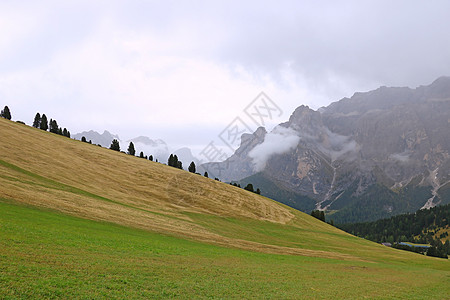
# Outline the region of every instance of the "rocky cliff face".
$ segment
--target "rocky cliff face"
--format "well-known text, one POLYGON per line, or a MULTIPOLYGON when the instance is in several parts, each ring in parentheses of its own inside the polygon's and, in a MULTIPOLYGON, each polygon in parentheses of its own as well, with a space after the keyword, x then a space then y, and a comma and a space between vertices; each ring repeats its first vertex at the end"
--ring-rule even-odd
MULTIPOLYGON (((277 184, 280 189, 306 196, 316 202, 316 208, 332 211, 337 219, 352 219, 348 215, 358 215, 368 207, 379 212, 380 217, 450 202, 447 191, 450 187, 450 77, 441 77, 428 86, 422 86, 415 89, 382 87, 376 90, 365 93, 356 93, 350 98, 345 98, 317 111, 301 106, 294 111, 288 122, 279 125, 298 137, 298 143, 293 147, 283 152, 264 153, 266 158, 263 168, 255 168, 255 162, 273 132, 242 138, 251 140, 244 152, 239 150, 227 161, 221 163, 229 167, 223 169, 220 178, 226 180, 240 180, 248 176, 257 174, 277 184)), ((368 212, 354 220, 371 219, 368 212)), ((264 186, 260 187, 264 195, 264 186)))
POLYGON ((255 173, 253 161, 251 157, 249 157, 249 152, 264 141, 265 135, 268 133, 264 127, 260 127, 252 134, 243 134, 241 137, 241 141, 240 146, 233 155, 223 162, 213 162, 202 164, 198 170, 202 173, 207 171, 210 177, 214 178, 215 177, 219 178, 223 181, 228 181, 238 180, 250 176, 255 173))

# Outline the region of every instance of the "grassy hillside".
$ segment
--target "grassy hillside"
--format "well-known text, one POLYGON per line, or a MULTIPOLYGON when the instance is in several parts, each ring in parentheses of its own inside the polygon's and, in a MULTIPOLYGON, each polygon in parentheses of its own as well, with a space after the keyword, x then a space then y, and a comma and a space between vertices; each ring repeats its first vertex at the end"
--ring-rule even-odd
POLYGON ((240 180, 238 183, 243 187, 250 183, 256 188, 262 188, 262 194, 267 197, 289 206, 298 210, 305 212, 310 212, 316 208, 316 201, 306 196, 295 193, 278 186, 277 184, 270 180, 265 177, 263 173, 258 173, 240 180))
POLYGON ((118 298, 141 297, 164 298, 170 297, 275 298, 375 298, 399 297, 445 299, 450 293, 450 265, 448 261, 388 248, 352 236, 302 213, 271 200, 229 185, 163 165, 66 138, 5 120, 0 119, 0 295, 7 297, 45 297, 118 298))

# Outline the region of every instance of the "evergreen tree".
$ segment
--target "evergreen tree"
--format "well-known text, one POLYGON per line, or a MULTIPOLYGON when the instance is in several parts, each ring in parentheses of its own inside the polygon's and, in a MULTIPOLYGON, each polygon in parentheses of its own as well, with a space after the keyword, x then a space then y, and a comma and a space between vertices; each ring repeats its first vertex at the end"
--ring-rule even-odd
POLYGON ((438 257, 438 252, 436 248, 437 247, 431 246, 428 250, 427 252, 427 256, 438 257))
POLYGON ((325 222, 325 216, 324 211, 317 210, 313 210, 311 213, 311 217, 312 216, 324 222, 325 222))
POLYGON ((188 171, 192 173, 195 173, 196 171, 196 167, 194 162, 192 161, 188 168, 188 171))
POLYGON ((130 142, 128 149, 128 154, 134 156, 136 151, 135 150, 133 142, 130 142))
POLYGON ((68 136, 68 132, 66 128, 64 128, 62 134, 63 136, 67 137, 68 136))
POLYGON ((153 156, 151 154, 149 157, 150 162, 151 161, 153 161, 153 156))
POLYGON ((58 129, 58 134, 61 135, 63 135, 63 131, 61 127, 58 129))
POLYGON ((54 120, 50 119, 49 126, 49 131, 53 133, 58 134, 59 130, 59 128, 56 120, 54 120))
POLYGON ((254 192, 254 189, 252 184, 250 183, 248 184, 247 185, 244 189, 249 191, 254 192))
POLYGON ((48 130, 48 122, 47 118, 45 114, 43 114, 41 118, 40 125, 39 129, 46 131, 48 130))
POLYGON ((118 140, 117 139, 113 139, 113 140, 110 146, 110 149, 116 151, 120 151, 120 145, 118 140))
POLYGON ((144 158, 144 153, 141 151, 139 156, 140 158, 144 158))
POLYGON ((261 193, 260 189, 258 188, 257 187, 256 194, 260 195, 261 193))
POLYGON ((1 117, 5 118, 6 119, 11 120, 11 113, 8 107, 9 106, 5 106, 3 110, 1 112, 1 117))
POLYGON ((83 142, 87 142, 86 138, 84 137, 86 136, 82 136, 81 141, 83 142))
POLYGON ((67 131, 67 137, 70 138, 71 136, 70 131, 67 131))
POLYGON ((39 111, 38 113, 36 113, 33 123, 33 125, 32 126, 36 128, 40 128, 41 118, 39 111))
POLYGON ((169 157, 168 161, 168 165, 176 168, 183 169, 182 166, 182 162, 178 160, 178 159, 177 155, 175 155, 171 154, 169 157))
POLYGON ((209 173, 205 171, 204 173, 204 177, 209 178, 208 174, 209 173))

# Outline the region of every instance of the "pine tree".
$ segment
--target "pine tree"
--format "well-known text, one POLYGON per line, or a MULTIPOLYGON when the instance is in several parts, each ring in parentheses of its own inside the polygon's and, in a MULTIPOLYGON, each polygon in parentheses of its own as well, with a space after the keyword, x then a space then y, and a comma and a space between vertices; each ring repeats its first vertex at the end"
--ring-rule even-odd
POLYGON ((261 193, 260 189, 258 188, 257 187, 256 194, 260 195, 261 193))
POLYGON ((33 125, 32 126, 36 128, 40 128, 41 118, 39 111, 38 113, 36 113, 33 123, 33 125))
POLYGON ((8 107, 9 106, 5 106, 3 110, 1 112, 1 117, 5 118, 6 119, 11 120, 11 113, 8 107))
POLYGON ((325 216, 324 211, 317 210, 313 210, 311 213, 311 217, 312 216, 324 222, 325 222, 325 216))
POLYGON ((244 189, 249 191, 254 192, 254 189, 252 184, 250 183, 248 184, 247 185, 244 189))
POLYGON ((45 114, 43 114, 41 118, 40 125, 39 129, 46 131, 48 130, 48 122, 47 118, 45 114))
POLYGON ((62 135, 66 137, 68 136, 68 132, 66 128, 64 128, 62 132, 62 135))
POLYGON ((53 133, 58 134, 59 132, 59 128, 56 120, 54 120, 50 119, 49 126, 49 131, 53 133))
POLYGON ((113 140, 110 146, 110 149, 116 151, 120 151, 120 145, 118 140, 117 139, 113 139, 113 140))
POLYGON ((151 161, 153 161, 153 156, 151 154, 149 157, 150 162, 151 161))
POLYGON ((134 156, 136 151, 135 150, 133 142, 130 142, 128 149, 128 154, 134 156))
POLYGON ((140 158, 144 158, 144 153, 141 151, 139 156, 140 158))
POLYGON ((208 174, 209 173, 205 171, 204 173, 204 177, 209 178, 208 174))
POLYGON ((82 136, 81 141, 83 142, 87 142, 86 138, 84 137, 86 136, 82 136))
POLYGON ((195 173, 196 171, 196 166, 194 162, 192 161, 188 168, 188 171, 192 173, 195 173))
POLYGON ((176 168, 183 169, 182 166, 182 162, 178 160, 178 159, 177 155, 175 155, 171 154, 169 157, 168 161, 168 165, 176 168))

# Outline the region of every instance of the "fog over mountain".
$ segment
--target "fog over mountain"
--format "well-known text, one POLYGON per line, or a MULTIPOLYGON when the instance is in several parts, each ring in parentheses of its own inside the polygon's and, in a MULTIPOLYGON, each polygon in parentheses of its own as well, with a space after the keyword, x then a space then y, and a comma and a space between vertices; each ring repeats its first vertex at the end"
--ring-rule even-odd
POLYGON ((339 220, 361 220, 405 212, 450 202, 450 77, 441 77, 429 85, 413 89, 404 87, 381 87, 370 92, 358 93, 315 111, 303 105, 294 111, 287 122, 282 123, 269 133, 262 128, 252 135, 243 136, 241 147, 226 162, 205 164, 210 173, 226 181, 259 182, 262 192, 292 206, 305 210, 316 208, 334 212, 335 218, 339 220), (299 201, 279 197, 280 191, 286 191, 302 197, 299 201))
POLYGON ((274 155, 279 154, 283 154, 296 147, 300 139, 300 137, 295 130, 279 126, 272 131, 266 135, 262 143, 257 145, 249 152, 248 156, 251 158, 254 165, 254 171, 258 172, 264 169, 269 158, 274 155))
MULTIPOLYGON (((165 141, 159 139, 153 140, 148 137, 144 136, 140 136, 127 141, 126 142, 126 147, 128 147, 129 143, 133 141, 137 156, 142 151, 146 156, 152 155, 155 161, 157 159, 161 162, 166 162, 168 157, 169 157, 170 153, 168 146, 165 141)), ((126 149, 128 148, 123 148, 126 149)))
POLYGON ((109 148, 113 139, 117 139, 120 143, 121 141, 119 137, 119 136, 115 134, 111 134, 110 132, 106 130, 101 134, 93 130, 89 130, 91 131, 84 131, 80 133, 75 134, 74 133, 73 138, 81 141, 82 137, 85 137, 87 141, 91 141, 93 143, 91 144, 101 145, 102 147, 109 148))
MULTIPOLYGON (((76 133, 73 137, 74 139, 81 140, 84 136, 88 142, 91 140, 92 144, 101 145, 102 147, 109 148, 113 139, 117 139, 120 143, 121 151, 127 151, 130 142, 133 142, 136 151, 136 155, 139 155, 141 151, 147 156, 153 155, 154 160, 161 162, 166 163, 168 158, 171 153, 177 154, 180 159, 186 164, 188 164, 192 161, 194 161, 198 163, 196 159, 189 148, 185 147, 175 150, 169 147, 166 142, 161 139, 152 139, 146 136, 140 136, 129 140, 123 141, 117 134, 113 134, 106 130, 101 134, 93 130, 76 133)), ((185 166, 186 169, 188 165, 185 166)))

